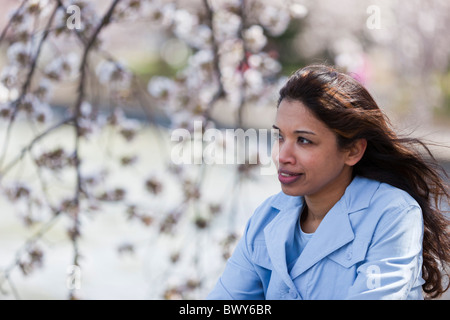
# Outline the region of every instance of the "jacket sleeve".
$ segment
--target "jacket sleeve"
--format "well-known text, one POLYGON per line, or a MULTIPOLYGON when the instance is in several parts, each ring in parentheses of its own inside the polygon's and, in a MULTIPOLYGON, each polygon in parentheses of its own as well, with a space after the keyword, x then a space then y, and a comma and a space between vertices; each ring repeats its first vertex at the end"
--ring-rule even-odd
POLYGON ((224 272, 207 298, 213 300, 229 300, 233 299, 240 300, 253 300, 264 299, 264 292, 261 280, 256 271, 250 257, 250 253, 246 242, 249 222, 243 236, 237 246, 227 263, 224 272))
POLYGON ((422 278, 422 250, 423 226, 422 213, 420 207, 412 205, 382 215, 376 227, 371 244, 368 249, 365 260, 357 269, 357 277, 349 292, 348 299, 368 299, 372 300, 391 299, 423 299, 421 286, 424 282, 422 278))

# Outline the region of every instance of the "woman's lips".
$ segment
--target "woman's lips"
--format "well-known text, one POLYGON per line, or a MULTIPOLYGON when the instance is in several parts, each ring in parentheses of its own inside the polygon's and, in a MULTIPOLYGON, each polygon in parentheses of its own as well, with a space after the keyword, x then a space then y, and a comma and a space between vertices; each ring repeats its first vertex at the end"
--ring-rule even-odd
POLYGON ((279 170, 278 173, 278 177, 279 181, 283 184, 289 184, 293 183, 299 179, 304 174, 300 173, 296 173, 285 170, 279 170))

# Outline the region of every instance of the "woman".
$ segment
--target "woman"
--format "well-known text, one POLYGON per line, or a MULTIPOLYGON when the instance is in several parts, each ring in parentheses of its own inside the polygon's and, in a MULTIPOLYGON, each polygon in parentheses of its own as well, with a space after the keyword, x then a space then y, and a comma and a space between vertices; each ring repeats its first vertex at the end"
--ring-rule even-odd
POLYGON ((448 201, 448 192, 431 161, 425 160, 415 146, 423 147, 431 155, 426 146, 416 139, 399 139, 389 126, 387 120, 371 96, 362 85, 351 77, 327 66, 318 65, 306 67, 296 72, 281 89, 274 127, 280 133, 272 155, 277 166, 282 192, 271 197, 258 207, 248 223, 243 236, 226 266, 225 270, 208 299, 418 299, 439 297, 444 291, 441 266, 449 263, 450 238, 446 230, 448 222, 438 207, 441 201, 448 201))

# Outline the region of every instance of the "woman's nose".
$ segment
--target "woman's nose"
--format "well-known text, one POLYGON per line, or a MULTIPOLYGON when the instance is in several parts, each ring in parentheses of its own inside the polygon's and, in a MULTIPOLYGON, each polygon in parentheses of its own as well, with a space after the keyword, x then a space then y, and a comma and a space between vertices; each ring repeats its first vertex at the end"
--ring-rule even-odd
POLYGON ((284 142, 284 143, 278 145, 278 159, 279 163, 288 164, 293 164, 296 162, 295 159, 293 147, 291 143, 284 142))

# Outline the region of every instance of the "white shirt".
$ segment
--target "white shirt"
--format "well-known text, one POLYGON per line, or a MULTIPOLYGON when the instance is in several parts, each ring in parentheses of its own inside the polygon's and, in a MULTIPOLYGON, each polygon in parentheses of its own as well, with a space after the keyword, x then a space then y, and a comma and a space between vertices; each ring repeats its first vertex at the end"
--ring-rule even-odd
POLYGON ((306 246, 310 239, 313 237, 314 233, 307 233, 302 230, 300 221, 300 217, 299 217, 295 232, 294 239, 293 243, 291 248, 286 248, 291 250, 286 250, 291 254, 287 254, 287 263, 289 272, 290 272, 292 267, 293 267, 297 260, 300 256, 303 250, 306 246))

